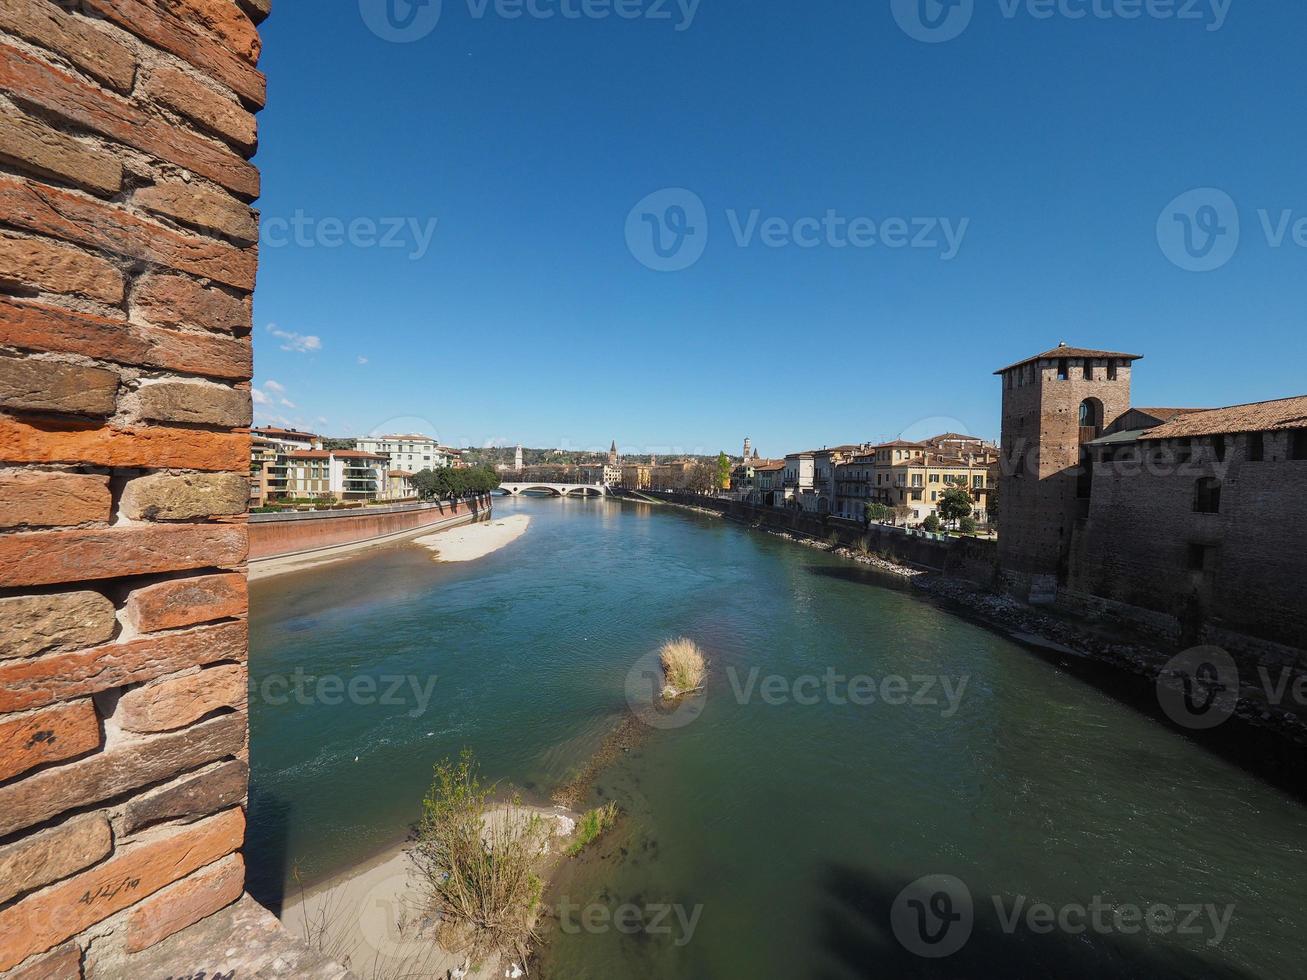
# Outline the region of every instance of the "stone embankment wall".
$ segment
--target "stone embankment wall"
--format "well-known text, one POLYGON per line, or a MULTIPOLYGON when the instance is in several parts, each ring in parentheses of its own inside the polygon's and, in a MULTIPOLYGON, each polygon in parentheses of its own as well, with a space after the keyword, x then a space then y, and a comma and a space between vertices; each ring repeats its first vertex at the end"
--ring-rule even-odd
POLYGON ((727 517, 753 526, 828 541, 834 537, 840 547, 865 550, 897 562, 912 565, 983 585, 994 583, 997 572, 997 547, 993 541, 981 539, 944 538, 908 532, 904 529, 876 524, 868 526, 834 517, 824 517, 789 509, 760 507, 745 503, 690 494, 671 493, 652 495, 654 499, 665 499, 675 503, 715 511, 727 517))
POLYGON ((246 513, 251 413, 251 300, 257 264, 259 172, 248 161, 256 146, 255 113, 265 101, 257 28, 270 0, 0 0, 0 976, 32 977, 114 976, 105 959, 144 949, 242 896, 247 771, 246 513))
POLYGON ((413 532, 477 520, 491 513, 491 498, 485 497, 467 500, 371 507, 357 511, 334 511, 251 515, 249 526, 249 556, 251 561, 300 554, 413 532))

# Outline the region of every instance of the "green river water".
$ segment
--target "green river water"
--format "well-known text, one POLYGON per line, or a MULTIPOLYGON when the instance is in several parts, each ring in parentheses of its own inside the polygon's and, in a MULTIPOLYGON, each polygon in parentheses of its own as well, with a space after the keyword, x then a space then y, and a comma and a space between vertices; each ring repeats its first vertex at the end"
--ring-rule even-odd
POLYGON ((382 547, 361 557, 252 585, 250 886, 274 902, 293 866, 317 879, 355 864, 405 836, 437 759, 473 748, 485 775, 540 802, 584 765, 627 712, 629 693, 642 685, 641 659, 674 635, 693 637, 712 657, 706 696, 669 717, 597 777, 591 800, 615 799, 626 814, 612 835, 565 868, 545 897, 560 912, 538 966, 546 978, 1071 977, 1306 977, 1307 813, 1299 800, 1202 747, 1104 685, 929 602, 894 578, 730 523, 668 508, 614 501, 497 499, 495 515, 529 514, 531 527, 517 542, 478 562, 442 566, 411 542, 382 547), (297 671, 356 684, 353 699, 326 681, 301 681, 299 699, 281 684, 297 671), (920 892, 902 889, 935 874, 920 892))

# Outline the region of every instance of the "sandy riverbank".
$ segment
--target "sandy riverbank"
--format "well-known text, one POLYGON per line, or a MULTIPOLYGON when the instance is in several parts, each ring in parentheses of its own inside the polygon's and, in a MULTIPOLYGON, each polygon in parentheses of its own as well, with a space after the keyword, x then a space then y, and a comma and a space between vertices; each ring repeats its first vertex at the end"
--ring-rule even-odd
POLYGON ((519 538, 527 531, 530 521, 530 516, 518 514, 504 518, 460 527, 416 539, 416 543, 429 548, 433 553, 434 560, 445 562, 465 562, 477 560, 503 548, 519 538))
MULTIPOLYGON (((382 976, 442 977, 461 966, 464 958, 441 947, 436 939, 435 922, 423 915, 423 893, 420 878, 410 855, 411 844, 403 844, 305 891, 304 896, 290 895, 279 918, 285 927, 361 977, 382 976)), ((556 826, 540 873, 543 879, 557 866, 574 831, 578 815, 559 807, 521 807, 514 808, 514 813, 537 814, 556 826)), ((468 976, 466 980, 489 980, 503 975, 497 963, 488 963, 468 976)), ((503 805, 488 812, 486 819, 498 822, 505 818, 503 805)))

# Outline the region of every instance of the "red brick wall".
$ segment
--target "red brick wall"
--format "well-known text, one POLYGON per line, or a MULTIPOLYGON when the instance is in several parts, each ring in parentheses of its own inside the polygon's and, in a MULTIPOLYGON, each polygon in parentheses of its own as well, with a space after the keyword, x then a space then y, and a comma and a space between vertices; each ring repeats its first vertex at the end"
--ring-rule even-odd
POLYGON ((267 14, 267 0, 0 0, 0 971, 77 977, 86 948, 142 949, 238 897, 241 889, 246 767, 246 507, 250 412, 251 300, 257 264, 259 174, 248 161, 255 148, 255 115, 265 99, 256 22, 267 14))
POLYGON ((398 512, 372 513, 365 510, 358 513, 343 512, 327 513, 267 520, 261 517, 249 524, 249 556, 251 560, 297 554, 330 547, 355 543, 427 527, 434 527, 455 518, 470 518, 476 515, 489 515, 492 504, 489 497, 469 502, 416 505, 398 512))

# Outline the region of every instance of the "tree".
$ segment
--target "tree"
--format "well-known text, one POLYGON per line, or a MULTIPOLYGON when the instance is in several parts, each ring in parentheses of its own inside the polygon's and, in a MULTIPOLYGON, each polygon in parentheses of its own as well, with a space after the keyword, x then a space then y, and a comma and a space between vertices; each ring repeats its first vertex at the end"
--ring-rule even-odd
POLYGON ((944 491, 939 502, 938 507, 940 513, 946 521, 954 524, 962 518, 971 516, 973 508, 971 497, 968 491, 961 487, 955 486, 944 491))
POLYGON ((933 533, 939 532, 941 528, 941 523, 937 514, 933 511, 924 519, 923 526, 926 531, 933 533))
POLYGON ((718 477, 718 468, 716 462, 703 459, 698 459, 687 468, 685 476, 687 489, 697 493, 707 494, 715 488, 718 477))
POLYGON ((717 489, 729 489, 732 467, 731 460, 724 451, 719 453, 716 461, 717 489))
POLYGON ((893 519, 893 509, 882 502, 870 501, 864 504, 864 516, 867 523, 876 522, 881 522, 893 519))
POLYGON ((906 505, 900 504, 892 508, 893 519, 895 524, 901 521, 906 526, 913 516, 913 512, 911 508, 906 505))
POLYGON ((988 488, 985 497, 985 507, 987 523, 992 527, 998 526, 999 516, 999 483, 993 482, 988 488))
POLYGON ((970 516, 964 516, 959 521, 959 529, 963 534, 974 535, 977 529, 977 525, 975 519, 970 516))

